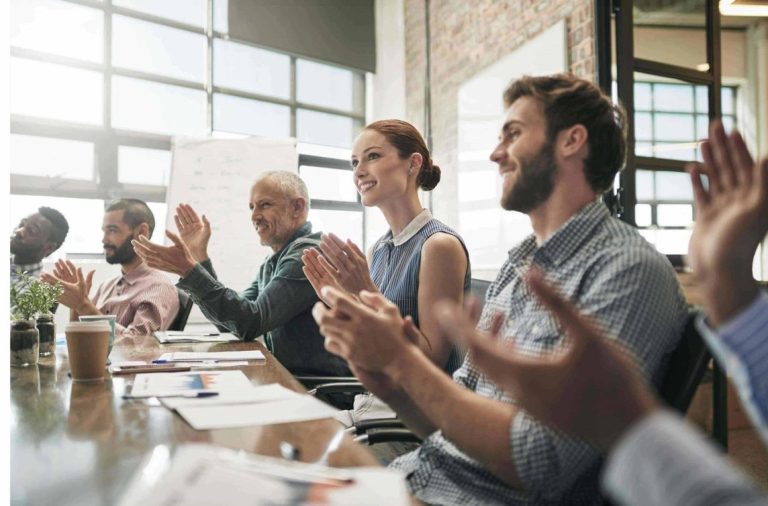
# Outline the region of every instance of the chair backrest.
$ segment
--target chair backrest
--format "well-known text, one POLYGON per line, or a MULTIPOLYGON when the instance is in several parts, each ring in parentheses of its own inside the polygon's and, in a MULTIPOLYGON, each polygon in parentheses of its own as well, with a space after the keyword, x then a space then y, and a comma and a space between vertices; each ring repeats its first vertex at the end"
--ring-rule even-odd
POLYGON ((177 291, 179 299, 179 311, 176 317, 167 330, 180 331, 184 330, 191 311, 193 306, 193 302, 189 295, 184 291, 177 288, 177 291))
POLYGON ((690 311, 684 326, 682 338, 670 358, 666 375, 659 390, 660 396, 668 405, 681 413, 685 413, 689 407, 698 386, 707 368, 711 355, 695 325, 695 321, 698 313, 694 311, 690 311))

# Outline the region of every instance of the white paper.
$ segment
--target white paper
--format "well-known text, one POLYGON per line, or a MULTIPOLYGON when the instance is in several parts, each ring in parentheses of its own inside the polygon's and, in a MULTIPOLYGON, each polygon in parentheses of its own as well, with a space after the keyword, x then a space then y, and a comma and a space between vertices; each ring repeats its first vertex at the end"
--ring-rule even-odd
POLYGON ((254 387, 242 371, 198 371, 159 373, 145 373, 136 375, 130 397, 137 398, 159 396, 182 395, 203 390, 217 392, 221 395, 246 391, 254 387))
POLYGON ((160 343, 177 343, 200 342, 222 343, 233 342, 238 342, 239 340, 234 334, 230 333, 204 332, 196 332, 192 331, 188 332, 180 331, 157 331, 153 334, 160 343))
POLYGON ((258 350, 249 350, 245 351, 208 352, 183 352, 165 353, 157 359, 170 362, 193 361, 218 361, 241 360, 265 360, 264 354, 258 350))
POLYGON ((245 404, 210 406, 183 406, 177 408, 177 412, 194 428, 198 430, 209 430, 295 422, 333 417, 337 410, 309 395, 302 395, 296 398, 255 404, 245 404))
POLYGON ((383 506, 398 506, 410 504, 402 473, 384 468, 364 468, 338 469, 312 464, 293 462, 205 445, 193 444, 179 446, 171 458, 167 448, 160 446, 155 448, 131 481, 119 505, 124 506, 140 504, 144 506, 206 506, 212 504, 225 504, 229 506, 275 505, 308 504, 334 506, 360 505, 383 506))
POLYGON ((206 407, 221 405, 262 403, 271 401, 282 400, 298 397, 302 395, 278 384, 271 384, 262 386, 252 386, 251 388, 234 391, 227 391, 217 396, 204 398, 191 398, 169 397, 160 400, 168 409, 177 409, 181 407, 195 406, 206 407))

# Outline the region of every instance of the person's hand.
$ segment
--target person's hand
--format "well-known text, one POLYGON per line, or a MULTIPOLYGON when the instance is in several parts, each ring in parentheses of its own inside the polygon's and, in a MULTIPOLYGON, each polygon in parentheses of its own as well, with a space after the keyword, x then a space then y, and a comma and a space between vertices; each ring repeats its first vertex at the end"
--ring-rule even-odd
POLYGON ((710 128, 710 139, 702 144, 703 164, 691 164, 689 168, 697 211, 696 221, 690 242, 688 260, 700 285, 707 307, 709 320, 716 326, 737 313, 751 302, 757 294, 757 287, 752 277, 752 261, 758 246, 768 231, 768 157, 755 164, 740 134, 736 131, 727 136, 720 121, 713 121, 710 128), (701 175, 706 175, 709 183, 705 190, 701 175))
POLYGON ((625 351, 604 336, 594 323, 579 313, 535 272, 526 277, 531 290, 557 319, 567 335, 568 343, 563 349, 543 356, 534 357, 521 353, 512 344, 495 339, 489 334, 475 331, 468 316, 462 315, 455 304, 442 302, 436 306, 442 330, 451 338, 468 345, 471 359, 485 374, 513 395, 517 403, 535 418, 548 425, 587 442, 602 450, 607 450, 631 427, 655 409, 656 403, 636 364, 625 351))
POLYGON ((346 291, 336 281, 334 277, 324 268, 320 261, 321 255, 317 249, 313 248, 309 248, 303 251, 302 258, 303 266, 302 270, 318 296, 326 305, 330 305, 327 301, 323 299, 322 293, 323 287, 332 287, 342 291, 346 291))
POLYGON ((333 288, 324 288, 322 297, 330 303, 330 308, 318 302, 313 309, 313 315, 325 340, 325 346, 328 351, 340 356, 358 368, 374 373, 382 372, 388 374, 388 369, 396 365, 397 359, 411 347, 418 349, 411 338, 406 335, 403 328, 403 320, 397 307, 378 293, 361 292, 359 301, 347 294, 333 288))
POLYGON ((403 393, 400 387, 391 377, 384 373, 380 372, 372 372, 359 367, 354 364, 350 364, 350 368, 355 377, 365 386, 367 390, 385 402, 390 402, 394 397, 403 393))
POLYGON ((64 282, 73 283, 77 283, 78 280, 77 275, 77 269, 73 263, 70 260, 58 259, 54 265, 53 276, 64 282))
MULTIPOLYGON (((46 273, 41 274, 41 280, 54 286, 58 281, 63 288, 63 292, 58 302, 81 314, 85 312, 87 307, 91 306, 89 295, 92 286, 92 282, 95 271, 93 270, 86 275, 84 275, 81 268, 74 269, 74 276, 70 276, 68 271, 66 280, 57 276, 46 273)), ((70 261, 70 266, 74 268, 70 261)))
POLYGON ((349 239, 346 243, 332 233, 322 235, 320 246, 322 254, 318 256, 318 262, 339 287, 356 296, 363 290, 374 292, 379 291, 370 276, 367 260, 364 253, 349 239))
POLYGON ((170 246, 163 246, 150 242, 148 238, 142 235, 131 242, 136 252, 149 267, 176 274, 183 278, 194 268, 197 263, 196 259, 192 255, 184 242, 175 234, 166 230, 166 236, 174 243, 170 246))
POLYGON ((211 226, 205 215, 200 218, 197 213, 190 205, 183 203, 177 206, 174 218, 180 238, 185 243, 194 259, 199 262, 209 259, 207 249, 211 234, 211 226))

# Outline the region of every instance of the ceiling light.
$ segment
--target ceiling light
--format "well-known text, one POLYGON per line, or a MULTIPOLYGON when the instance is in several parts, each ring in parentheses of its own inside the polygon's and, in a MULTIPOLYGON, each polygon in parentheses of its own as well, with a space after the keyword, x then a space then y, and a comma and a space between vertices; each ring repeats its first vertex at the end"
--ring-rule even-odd
POLYGON ((710 67, 711 66, 707 63, 696 64, 696 69, 701 72, 705 72, 709 71, 710 67))
POLYGON ((734 0, 720 0, 719 9, 722 15, 727 16, 749 16, 768 17, 768 4, 765 2, 759 2, 755 1, 751 3, 741 2, 738 3, 734 0))

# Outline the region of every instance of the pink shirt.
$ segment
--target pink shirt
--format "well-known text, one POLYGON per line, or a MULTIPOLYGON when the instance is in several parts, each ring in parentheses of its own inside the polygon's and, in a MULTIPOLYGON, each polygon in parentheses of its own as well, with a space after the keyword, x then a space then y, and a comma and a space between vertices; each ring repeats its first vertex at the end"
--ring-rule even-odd
POLYGON ((104 314, 116 315, 116 333, 123 335, 143 335, 150 334, 156 330, 166 330, 175 318, 179 310, 179 300, 176 287, 165 274, 142 263, 130 272, 103 283, 97 290, 93 298, 94 305, 104 314))

